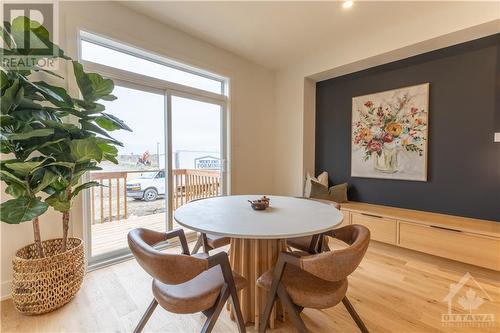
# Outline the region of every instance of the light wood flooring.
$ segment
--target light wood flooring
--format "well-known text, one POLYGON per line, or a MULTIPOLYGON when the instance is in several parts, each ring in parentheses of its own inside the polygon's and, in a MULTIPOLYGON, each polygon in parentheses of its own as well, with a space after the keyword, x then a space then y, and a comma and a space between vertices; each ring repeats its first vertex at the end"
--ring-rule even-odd
MULTIPOLYGON (((500 332, 500 273, 378 243, 372 242, 366 256, 357 271, 350 277, 348 296, 371 332, 500 332), (454 299, 453 312, 465 313, 458 301, 470 289, 477 292, 476 296, 483 298, 484 303, 471 313, 493 314, 495 318, 494 327, 443 327, 440 314, 448 312, 447 304, 442 301, 449 291, 450 284, 457 283, 466 272, 470 272, 485 291, 480 290, 471 279, 454 299)), ((1 332, 131 332, 151 300, 150 279, 134 260, 125 262, 87 273, 83 287, 74 300, 61 309, 45 315, 29 317, 18 314, 9 299, 1 303, 1 332)), ((325 310, 305 309, 302 315, 310 332, 335 333, 359 332, 343 305, 325 310)), ((145 332, 199 332, 205 317, 201 314, 187 315, 177 315, 171 314, 158 307, 145 328, 145 332)), ((214 329, 217 333, 237 332, 237 326, 230 320, 227 312, 223 311, 214 329)), ((278 322, 276 329, 267 331, 276 333, 296 332, 289 322, 278 322)), ((255 332, 253 326, 248 326, 247 332, 255 332)))

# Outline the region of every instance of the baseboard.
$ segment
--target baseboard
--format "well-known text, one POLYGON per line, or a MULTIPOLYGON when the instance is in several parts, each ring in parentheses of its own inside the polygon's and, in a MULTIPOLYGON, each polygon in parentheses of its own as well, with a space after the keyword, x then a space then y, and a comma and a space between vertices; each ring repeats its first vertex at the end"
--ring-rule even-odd
POLYGON ((11 298, 11 287, 12 281, 10 280, 6 281, 1 283, 0 292, 0 301, 2 301, 11 298))

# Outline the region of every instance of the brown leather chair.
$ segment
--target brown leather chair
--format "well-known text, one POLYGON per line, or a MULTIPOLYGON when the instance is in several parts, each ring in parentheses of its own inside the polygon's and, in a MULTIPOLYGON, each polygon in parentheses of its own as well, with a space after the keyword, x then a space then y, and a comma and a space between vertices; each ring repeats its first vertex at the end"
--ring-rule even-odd
POLYGON ((200 233, 200 234, 191 254, 196 254, 202 246, 204 253, 208 254, 210 250, 225 246, 230 244, 230 237, 219 236, 211 234, 200 233))
POLYGON ((308 308, 323 309, 333 307, 342 301, 362 333, 368 332, 366 327, 346 296, 348 285, 347 277, 358 267, 368 247, 370 239, 370 232, 366 227, 359 225, 349 225, 344 227, 324 233, 324 235, 333 237, 341 240, 351 246, 343 249, 315 254, 282 252, 274 269, 265 272, 257 281, 257 285, 268 291, 267 303, 261 318, 259 332, 265 332, 273 305, 276 297, 280 299, 298 332, 308 332, 300 316, 301 309, 308 308))
MULTIPOLYGON (((297 249, 301 251, 307 252, 311 254, 318 253, 325 251, 330 251, 327 243, 321 235, 315 235, 311 236, 298 237, 287 239, 287 246, 291 248, 297 249)), ((302 198, 305 199, 312 200, 320 202, 331 205, 338 209, 341 208, 339 204, 335 202, 327 200, 312 198, 302 198)))
POLYGON ((238 299, 237 292, 247 286, 247 281, 239 275, 231 271, 227 254, 223 252, 210 256, 203 254, 190 256, 186 238, 182 229, 166 232, 159 232, 142 228, 137 228, 128 233, 128 244, 133 254, 143 269, 153 277, 152 288, 154 298, 133 332, 141 332, 157 305, 159 304, 167 311, 179 314, 202 312, 206 315, 207 319, 201 331, 202 333, 211 332, 220 313, 226 301, 230 298, 235 311, 236 319, 240 333, 246 332, 238 299), (156 250, 153 245, 173 238, 178 236, 182 249, 182 254, 170 254, 156 250))

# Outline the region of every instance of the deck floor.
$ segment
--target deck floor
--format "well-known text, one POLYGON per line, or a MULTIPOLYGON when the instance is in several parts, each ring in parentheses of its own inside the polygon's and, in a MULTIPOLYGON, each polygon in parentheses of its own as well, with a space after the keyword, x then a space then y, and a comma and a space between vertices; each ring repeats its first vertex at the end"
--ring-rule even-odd
MULTIPOLYGON (((127 240, 127 235, 129 231, 135 228, 141 227, 159 231, 166 231, 166 218, 165 213, 159 213, 145 216, 133 216, 126 219, 92 225, 91 230, 91 237, 92 241, 91 252, 92 256, 98 255, 112 251, 122 249, 128 247, 127 240)), ((174 228, 181 227, 175 223, 174 223, 174 228)))

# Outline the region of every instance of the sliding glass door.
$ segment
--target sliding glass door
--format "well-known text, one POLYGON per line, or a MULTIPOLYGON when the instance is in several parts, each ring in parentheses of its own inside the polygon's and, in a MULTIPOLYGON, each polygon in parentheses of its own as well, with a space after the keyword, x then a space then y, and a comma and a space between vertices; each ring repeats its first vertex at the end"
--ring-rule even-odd
POLYGON ((82 32, 81 58, 87 70, 100 72, 104 76, 114 80, 115 86, 113 93, 118 98, 113 101, 102 101, 107 112, 123 120, 133 131, 115 131, 110 134, 124 145, 118 148, 118 164, 104 163, 100 165, 102 169, 88 174, 90 180, 98 181, 102 186, 94 188, 88 192, 85 201, 86 243, 90 265, 98 265, 119 259, 129 254, 126 234, 132 229, 140 227, 161 231, 166 231, 178 226, 174 224, 173 213, 177 208, 193 200, 226 194, 226 143, 226 81, 201 72, 197 72, 191 68, 182 69, 178 63, 172 64, 157 57, 121 44, 82 32))
POLYGON ((118 82, 113 92, 117 99, 111 102, 104 102, 107 112, 123 120, 133 131, 120 131, 112 132, 113 137, 123 143, 123 147, 118 147, 118 165, 110 162, 101 164, 102 170, 90 173, 90 179, 100 182, 102 186, 91 189, 91 224, 90 229, 91 257, 96 258, 102 258, 107 257, 111 254, 126 250, 128 246, 126 236, 129 230, 138 227, 145 227, 160 231, 165 231, 167 227, 167 178, 165 174, 166 156, 165 152, 166 148, 165 95, 163 91, 151 89, 147 87, 118 82))
POLYGON ((180 96, 170 95, 171 141, 172 153, 171 157, 172 181, 172 211, 189 201, 225 194, 223 180, 225 178, 223 174, 224 154, 223 144, 224 140, 224 113, 222 105, 200 100, 187 95, 180 96))
POLYGON ((132 132, 120 131, 113 133, 114 137, 123 143, 123 147, 119 147, 118 164, 106 163, 101 165, 102 170, 90 172, 90 179, 100 182, 103 186, 91 189, 90 250, 92 261, 106 260, 128 252, 127 233, 134 228, 142 227, 159 231, 164 231, 180 227, 173 222, 173 212, 179 207, 193 200, 226 194, 223 167, 225 159, 224 139, 225 125, 224 108, 222 104, 185 93, 181 95, 168 91, 161 91, 119 81, 114 90, 117 100, 105 103, 107 112, 120 118, 132 128, 132 132))

